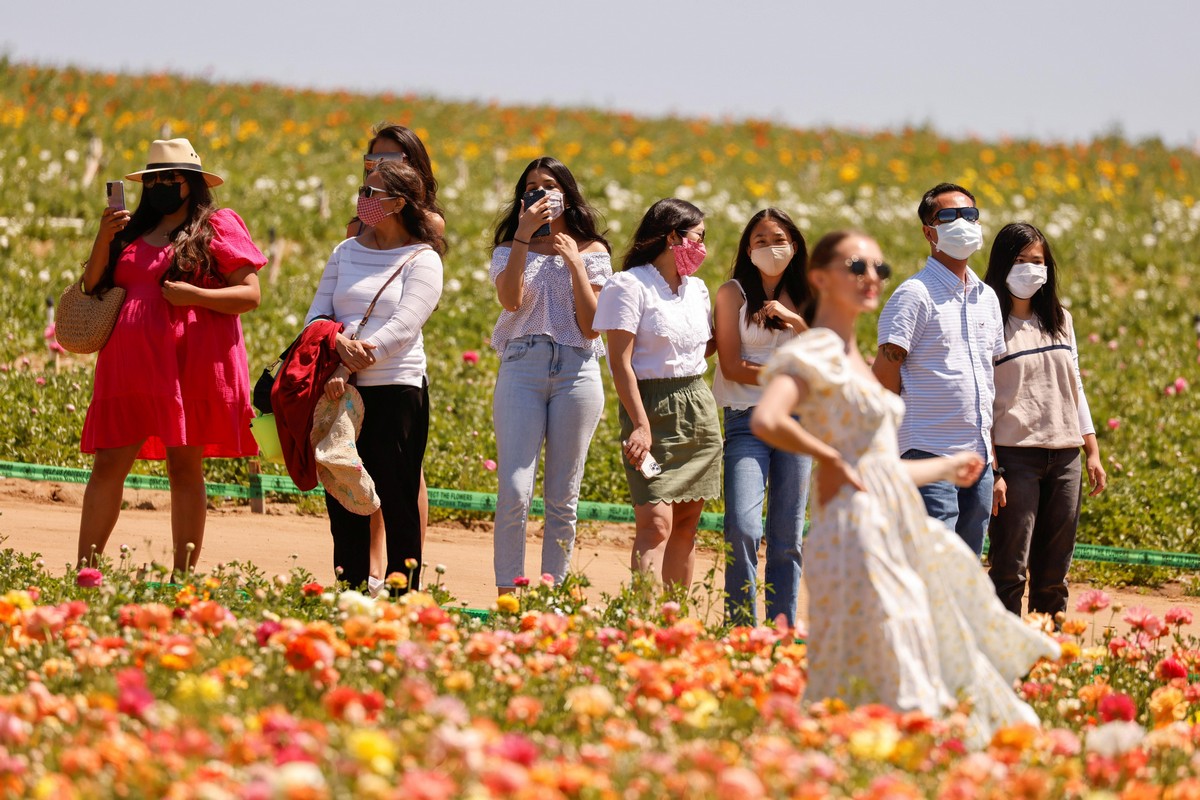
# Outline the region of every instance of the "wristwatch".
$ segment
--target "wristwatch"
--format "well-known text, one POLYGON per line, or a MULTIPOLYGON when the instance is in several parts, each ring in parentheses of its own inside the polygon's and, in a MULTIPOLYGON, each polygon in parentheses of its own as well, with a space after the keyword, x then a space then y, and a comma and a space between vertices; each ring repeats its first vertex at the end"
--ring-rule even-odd
POLYGON ((1001 477, 1005 476, 1006 470, 1002 467, 993 465, 992 469, 994 476, 1001 477))

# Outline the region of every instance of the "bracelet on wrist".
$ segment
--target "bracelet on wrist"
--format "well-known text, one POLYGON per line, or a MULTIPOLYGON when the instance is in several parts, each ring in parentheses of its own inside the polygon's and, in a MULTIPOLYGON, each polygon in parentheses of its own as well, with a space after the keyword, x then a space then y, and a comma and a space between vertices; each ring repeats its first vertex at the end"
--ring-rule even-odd
POLYGON ((531 245, 529 240, 521 240, 518 238, 514 236, 513 242, 520 243, 525 245, 527 246, 531 245))

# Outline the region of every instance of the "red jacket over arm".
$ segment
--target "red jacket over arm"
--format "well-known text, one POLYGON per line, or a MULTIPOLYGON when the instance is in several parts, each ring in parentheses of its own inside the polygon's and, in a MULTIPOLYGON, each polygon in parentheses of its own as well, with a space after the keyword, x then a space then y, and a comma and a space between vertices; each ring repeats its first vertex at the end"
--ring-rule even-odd
POLYGON ((318 319, 309 324, 303 331, 281 365, 271 392, 271 401, 287 470, 297 488, 306 491, 315 488, 318 483, 314 454, 310 439, 315 406, 333 372, 341 363, 336 351, 337 334, 345 327, 340 323, 329 320, 318 319))

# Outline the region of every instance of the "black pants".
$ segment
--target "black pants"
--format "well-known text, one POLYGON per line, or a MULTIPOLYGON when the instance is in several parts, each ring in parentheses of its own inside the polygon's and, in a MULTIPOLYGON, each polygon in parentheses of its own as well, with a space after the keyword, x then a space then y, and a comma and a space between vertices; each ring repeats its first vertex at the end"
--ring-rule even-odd
MULTIPOLYGON (((387 576, 396 571, 410 577, 412 587, 419 587, 422 553, 418 504, 419 484, 429 425, 428 387, 389 385, 358 387, 364 403, 364 422, 356 445, 364 467, 373 479, 380 499, 387 540, 387 576), (417 567, 410 571, 405 565, 405 559, 415 559, 417 567)), ((351 513, 326 491, 326 503, 334 545, 334 566, 343 568, 342 578, 356 589, 368 580, 370 559, 370 517, 351 513)))
POLYGON ((1012 613, 1021 614, 1023 597, 1027 582, 1029 587, 1028 611, 1052 614, 1066 610, 1068 591, 1066 579, 1072 558, 1081 505, 1081 458, 1079 448, 1059 449, 997 446, 996 459, 1004 469, 1007 488, 1007 503, 990 522, 989 573, 1001 601, 1012 613))

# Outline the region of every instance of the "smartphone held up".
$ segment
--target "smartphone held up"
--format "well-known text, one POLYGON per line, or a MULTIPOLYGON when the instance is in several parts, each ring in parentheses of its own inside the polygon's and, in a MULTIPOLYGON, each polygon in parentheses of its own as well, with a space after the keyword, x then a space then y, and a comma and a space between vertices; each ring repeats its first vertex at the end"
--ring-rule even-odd
POLYGON ((107 205, 115 211, 121 211, 126 209, 124 189, 124 182, 120 180, 106 182, 107 205))
MULTIPOLYGON (((523 195, 522 200, 524 210, 528 210, 538 201, 547 195, 547 191, 543 189, 534 189, 528 191, 523 195)), ((548 222, 538 228, 532 235, 534 237, 540 237, 549 236, 551 229, 548 222)))

